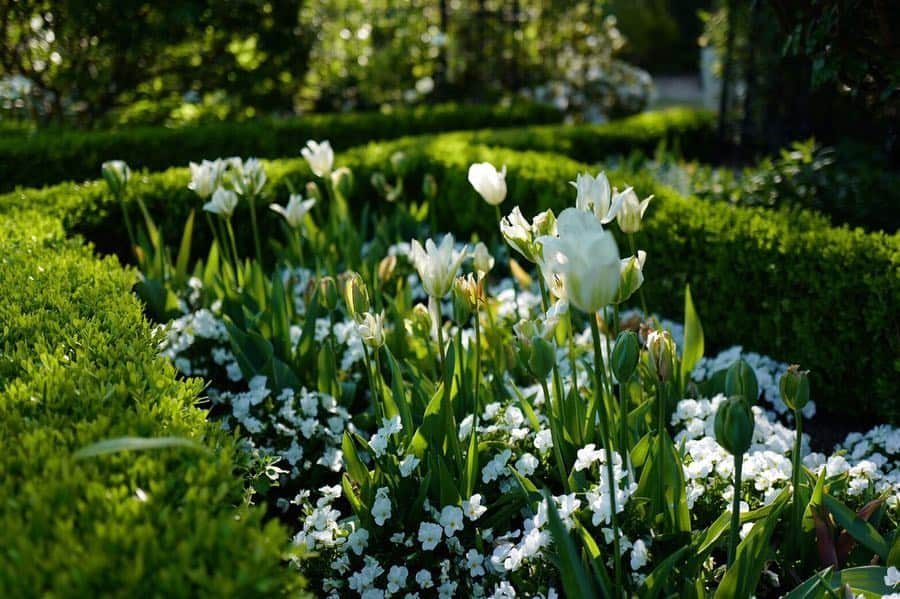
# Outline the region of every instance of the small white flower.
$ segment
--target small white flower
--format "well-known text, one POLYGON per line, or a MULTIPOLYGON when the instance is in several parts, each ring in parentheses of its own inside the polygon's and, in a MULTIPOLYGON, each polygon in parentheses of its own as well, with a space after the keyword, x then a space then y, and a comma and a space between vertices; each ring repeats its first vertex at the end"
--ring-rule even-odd
POLYGON ((421 522, 418 533, 418 539, 422 545, 422 549, 428 551, 433 550, 441 540, 443 533, 443 529, 439 524, 426 522, 421 522))
POLYGON ((408 575, 408 568, 401 566, 392 566, 388 573, 387 578, 388 583, 387 588, 388 592, 392 594, 396 593, 401 589, 405 587, 408 575))
POLYGON ((647 564, 649 555, 647 548, 643 540, 638 539, 634 543, 631 550, 631 555, 630 564, 632 570, 638 570, 647 564))
POLYGON ((423 589, 431 588, 433 585, 432 574, 428 570, 422 569, 416 573, 415 579, 417 584, 423 589))
POLYGON ((399 467, 401 476, 405 478, 410 476, 420 462, 419 458, 411 454, 409 454, 400 462, 399 467))
POLYGON ((487 510, 487 507, 481 505, 482 498, 481 494, 474 494, 467 500, 463 501, 462 508, 466 516, 470 521, 474 521, 481 517, 487 510))
POLYGON ((356 555, 361 555, 368 543, 369 538, 369 534, 366 529, 360 528, 351 533, 348 537, 347 541, 350 548, 356 555))
POLYGON ((900 570, 896 567, 892 566, 888 568, 884 581, 885 586, 894 587, 900 585, 900 570))
POLYGON ((203 208, 204 210, 227 218, 231 217, 238 203, 238 195, 234 192, 220 187, 215 190, 212 196, 211 200, 204 204, 203 208))
POLYGON ((440 516, 440 523, 443 528, 444 532, 448 538, 453 537, 457 531, 461 531, 463 528, 463 510, 456 506, 445 506, 442 510, 440 516))
POLYGON ((505 199, 507 192, 507 188, 505 179, 506 173, 506 166, 504 165, 499 173, 494 166, 489 163, 485 162, 472 164, 469 168, 468 173, 468 180, 473 187, 482 197, 488 204, 496 206, 502 203, 505 199))
POLYGON ((538 467, 539 463, 538 459, 530 453, 525 453, 519 458, 515 464, 515 468, 521 475, 526 477, 532 475, 538 467))
POLYGON ((302 156, 305 158, 314 174, 319 177, 326 177, 331 173, 334 160, 334 154, 329 141, 325 141, 318 143, 310 139, 301 151, 302 156))
POLYGON ((485 574, 485 570, 483 566, 484 558, 475 548, 469 549, 466 555, 466 566, 469 570, 470 576, 475 577, 482 576, 485 574))

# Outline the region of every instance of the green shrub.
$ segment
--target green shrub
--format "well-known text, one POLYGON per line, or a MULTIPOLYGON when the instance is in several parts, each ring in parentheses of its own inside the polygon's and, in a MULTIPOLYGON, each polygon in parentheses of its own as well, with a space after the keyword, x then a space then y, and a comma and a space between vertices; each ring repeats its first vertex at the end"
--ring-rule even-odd
POLYGON ((202 159, 236 155, 272 158, 297 154, 307 139, 329 139, 335 148, 345 148, 378 139, 390 139, 406 135, 485 127, 557 122, 563 117, 556 109, 534 104, 517 104, 508 107, 446 104, 438 106, 397 110, 390 114, 374 113, 314 114, 288 119, 263 119, 242 123, 209 124, 172 129, 161 127, 148 127, 95 132, 59 131, 38 132, 26 137, 18 135, 0 140, 0 191, 8 191, 18 186, 35 187, 66 181, 79 181, 96 177, 103 161, 122 158, 134 168, 158 170, 202 159))
POLYGON ((48 216, 20 213, 14 219, 0 218, 0 442, 4 448, 0 461, 0 597, 166 596, 268 596, 300 593, 300 577, 282 562, 287 543, 285 530, 275 522, 263 523, 263 509, 247 507, 245 483, 235 472, 247 467, 232 438, 205 420, 206 411, 194 407, 203 382, 178 380, 171 365, 158 356, 152 331, 131 291, 133 274, 120 268, 113 258, 95 259, 88 248, 57 237, 61 227, 48 216), (200 444, 199 448, 173 447, 153 450, 120 452, 76 460, 72 452, 95 442, 124 436, 143 437, 180 437, 200 444))

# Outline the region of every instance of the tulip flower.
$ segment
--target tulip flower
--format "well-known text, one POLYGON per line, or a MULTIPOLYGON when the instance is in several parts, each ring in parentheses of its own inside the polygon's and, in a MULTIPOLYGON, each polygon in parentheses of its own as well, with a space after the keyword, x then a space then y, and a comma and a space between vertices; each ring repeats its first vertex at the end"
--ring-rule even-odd
POLYGON ((669 331, 665 330, 653 330, 647 336, 647 347, 649 352, 651 368, 659 381, 664 382, 672 379, 675 369, 675 361, 677 353, 676 347, 673 339, 669 331))
POLYGON ((188 188, 195 192, 200 198, 204 200, 213 194, 216 189, 220 186, 223 175, 229 163, 220 159, 213 161, 204 160, 199 164, 190 162, 191 178, 188 188))
POLYGON ((461 264, 467 255, 467 247, 458 252, 454 251, 454 237, 450 234, 446 234, 438 247, 431 238, 427 240, 424 249, 417 239, 411 242, 410 259, 418 272, 427 295, 433 298, 440 299, 447 295, 452 287, 453 281, 461 264))
POLYGON ((218 187, 212 195, 211 200, 204 204, 203 209, 207 211, 221 216, 227 218, 231 217, 238 202, 238 197, 235 192, 218 187))
POLYGON ((617 194, 613 199, 612 206, 607 217, 610 222, 614 216, 615 217, 622 232, 628 234, 632 234, 640 230, 641 220, 653 196, 652 195, 640 202, 632 187, 629 187, 622 192, 617 194))
POLYGON ((601 172, 595 178, 588 173, 578 174, 575 182, 569 182, 577 189, 576 207, 580 210, 592 213, 600 220, 601 224, 606 224, 615 218, 615 214, 610 212, 611 204, 611 189, 605 173, 601 172))
POLYGON ((309 139, 306 145, 301 151, 302 156, 307 160, 311 169, 316 176, 323 178, 331 174, 334 160, 334 154, 329 141, 324 141, 319 143, 309 139))
POLYGON ((119 160, 105 161, 101 167, 101 172, 111 191, 116 197, 120 197, 127 185, 130 175, 130 170, 128 166, 124 161, 119 160))
POLYGON ((517 205, 510 214, 500 220, 500 226, 501 232, 508 244, 530 262, 535 263, 540 259, 540 250, 535 244, 536 238, 546 235, 551 236, 557 236, 556 218, 551 209, 539 214, 529 223, 522 214, 517 205))
POLYGON ((486 162, 473 164, 469 167, 468 174, 468 181, 487 203, 493 206, 497 206, 504 201, 507 193, 507 188, 505 179, 506 173, 506 166, 504 165, 501 171, 497 171, 494 166, 486 162))
POLYGON ((495 263, 493 256, 491 256, 486 246, 483 242, 478 242, 475 247, 472 254, 473 260, 473 265, 477 273, 482 277, 492 270, 495 263))
POLYGON ((634 255, 627 258, 622 259, 620 263, 621 269, 619 289, 615 299, 615 303, 619 304, 629 299, 633 293, 641 287, 644 281, 643 269, 646 259, 646 252, 640 249, 635 257, 634 255))
POLYGON ((543 236, 536 241, 542 245, 542 254, 547 270, 561 279, 570 303, 585 312, 595 313, 612 302, 618 289, 620 274, 620 261, 618 248, 612 234, 604 230, 600 222, 594 219, 584 219, 582 211, 570 208, 563 211, 557 222, 559 237, 543 236))
POLYGON ((251 158, 246 161, 237 161, 236 164, 234 178, 234 189, 239 195, 247 197, 255 196, 259 195, 267 180, 267 176, 259 160, 255 158, 251 158))
POLYGON ((384 312, 374 315, 370 312, 366 312, 356 319, 356 323, 357 331, 364 343, 369 346, 376 349, 384 345, 385 338, 384 335, 384 312))
POLYGON ((291 194, 288 202, 286 206, 282 206, 276 203, 270 204, 269 208, 282 216, 291 228, 297 228, 301 226, 306 215, 316 202, 315 198, 304 200, 302 194, 291 194))

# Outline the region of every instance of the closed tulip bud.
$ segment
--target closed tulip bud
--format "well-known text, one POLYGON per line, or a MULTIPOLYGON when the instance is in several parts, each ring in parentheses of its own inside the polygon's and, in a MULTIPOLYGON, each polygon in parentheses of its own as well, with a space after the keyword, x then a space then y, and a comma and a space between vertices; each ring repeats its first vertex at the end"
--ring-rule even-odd
POLYGON ((636 333, 632 331, 622 331, 618 336, 611 357, 611 368, 617 380, 622 384, 628 381, 636 370, 640 356, 640 344, 636 333))
POLYGON ((468 180, 473 187, 484 200, 486 202, 491 205, 496 206, 500 204, 505 200, 507 193, 507 187, 505 179, 506 173, 506 166, 503 166, 501 171, 497 171, 495 167, 489 163, 480 163, 472 164, 468 171, 468 180))
POLYGON ((755 372, 745 360, 739 359, 730 366, 726 372, 725 387, 726 394, 730 396, 741 396, 745 398, 750 405, 755 404, 759 395, 758 384, 755 372))
POLYGON ((388 255, 379 262, 377 273, 380 280, 386 282, 392 278, 396 269, 397 259, 395 255, 388 255))
POLYGON ((741 396, 731 396, 719 404, 715 418, 714 427, 716 442, 733 455, 740 456, 747 452, 752 443, 755 421, 750 404, 741 396))
POLYGON ((809 371, 801 371, 798 365, 790 365, 785 374, 781 377, 779 385, 782 398, 786 405, 795 412, 799 412, 807 405, 810 395, 810 389, 808 377, 809 371))
POLYGON ((531 351, 528 363, 530 369, 536 378, 543 380, 548 376, 555 364, 556 358, 556 353, 554 345, 540 336, 534 336, 531 341, 531 351))
POLYGON ((332 276, 324 276, 319 281, 319 300, 321 305, 328 310, 333 310, 336 308, 338 300, 338 294, 336 282, 332 276))
POLYGON ((118 160, 113 160, 102 163, 101 172, 110 190, 116 197, 120 197, 125 191, 130 175, 130 170, 128 166, 124 161, 118 160))
POLYGON ((305 186, 305 196, 309 199, 314 199, 317 201, 321 201, 322 195, 318 185, 314 182, 310 181, 305 186))
POLYGON ((629 234, 634 233, 640 230, 642 218, 653 196, 649 197, 640 202, 633 188, 629 187, 624 191, 616 195, 613 199, 613 204, 610 210, 609 218, 615 215, 619 226, 622 232, 629 234))
POLYGON ((666 381, 671 380, 674 370, 674 363, 676 352, 675 344, 669 332, 665 330, 655 330, 648 333, 647 338, 647 345, 650 356, 650 362, 656 376, 659 381, 666 381))
POLYGON ((451 295, 453 310, 453 316, 456 323, 461 325, 468 321, 476 305, 477 291, 475 290, 476 284, 470 272, 469 277, 460 276, 455 279, 453 285, 451 295))
POLYGON ((431 335, 432 323, 432 319, 428 309, 424 304, 419 303, 414 306, 411 312, 411 317, 410 322, 414 335, 420 337, 425 338, 431 335))
POLYGON ((238 203, 238 197, 235 192, 219 187, 213 194, 211 199, 203 205, 204 210, 221 216, 227 219, 231 217, 238 203))
POLYGON ((374 315, 368 312, 364 312, 356 321, 357 331, 365 344, 376 349, 384 345, 385 340, 384 331, 384 312, 374 315))
POLYGON ((438 191, 438 185, 436 179, 432 174, 429 173, 424 176, 422 190, 425 198, 430 201, 436 198, 438 191))
POLYGON ((393 171, 397 176, 402 177, 406 174, 409 164, 409 162, 405 153, 401 151, 397 151, 390 156, 390 161, 393 171))
POLYGON ((350 316, 355 319, 369 310, 370 306, 368 291, 365 283, 361 276, 355 272, 351 272, 347 277, 344 287, 344 299, 350 316))
POLYGON ((479 276, 483 276, 492 270, 495 262, 494 258, 491 256, 485 244, 481 242, 478 242, 475 247, 472 255, 473 259, 473 265, 479 276))
POLYGON ((337 169, 331 173, 331 178, 333 187, 337 194, 344 198, 348 198, 352 192, 354 184, 354 180, 352 172, 348 167, 344 166, 337 169))
POLYGON ((317 176, 323 178, 331 174, 334 160, 334 153, 328 141, 324 141, 320 143, 309 140, 304 148, 301 149, 301 153, 308 163, 313 173, 317 176))
POLYGON ((510 258, 509 263, 510 270, 513 277, 522 289, 530 289, 532 282, 532 278, 514 258, 510 258))

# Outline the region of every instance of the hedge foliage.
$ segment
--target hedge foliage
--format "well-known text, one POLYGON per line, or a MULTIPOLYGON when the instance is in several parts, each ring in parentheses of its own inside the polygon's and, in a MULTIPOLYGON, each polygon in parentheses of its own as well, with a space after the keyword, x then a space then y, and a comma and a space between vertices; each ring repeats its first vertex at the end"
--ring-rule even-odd
MULTIPOLYGON (((855 410, 848 417, 864 422, 900 422, 895 388, 900 366, 900 236, 831 227, 823 216, 808 211, 737 207, 681 196, 645 175, 607 172, 615 185, 632 184, 643 195, 656 194, 636 243, 650 254, 646 265, 648 302, 667 316, 681 318, 684 284, 690 282, 711 349, 735 344, 814 370, 815 396, 822 410, 844 414, 850 397, 855 410)), ((406 187, 414 200, 425 172, 434 174, 439 182, 438 215, 447 230, 494 235, 493 210, 481 201, 466 180, 468 164, 484 160, 507 165, 509 193, 503 211, 520 204, 525 215, 549 207, 559 210, 574 203, 574 192, 568 182, 589 166, 561 156, 472 145, 464 136, 454 134, 368 145, 340 155, 337 162, 354 170, 359 202, 378 199, 368 183, 373 172, 382 171, 392 177, 389 157, 403 150, 406 187)), ((66 230, 82 233, 108 250, 125 247, 118 214, 100 180, 82 185, 62 185, 42 191, 22 191, 0 197, 0 213, 16 206, 42 206, 62 217, 66 230)), ((190 178, 187 168, 179 168, 134 178, 131 190, 145 199, 174 243, 189 209, 199 207, 198 199, 185 187, 190 178)), ((272 200, 285 201, 288 179, 299 189, 312 176, 302 158, 267 162, 272 200)), ((274 233, 278 217, 265 211, 261 225, 274 233)), ((248 222, 239 212, 235 223, 248 222)))
POLYGON ((162 597, 299 595, 299 575, 284 565, 283 554, 288 545, 285 530, 275 522, 263 522, 263 509, 245 505, 245 482, 236 471, 243 467, 234 439, 206 420, 206 411, 194 407, 203 382, 179 380, 172 366, 157 354, 151 328, 131 290, 134 273, 122 269, 113 258, 96 259, 88 247, 60 237, 60 223, 47 215, 21 212, 0 220, 0 403, 0 597, 158 596, 162 597), (128 451, 78 459, 72 453, 95 442, 119 437, 179 437, 200 444, 199 448, 172 447, 154 450, 128 451))
POLYGON ((477 128, 559 122, 563 115, 555 109, 544 105, 522 103, 508 106, 463 105, 452 104, 396 110, 391 113, 312 114, 288 119, 263 119, 242 123, 218 123, 178 128, 148 127, 103 131, 42 131, 28 136, 14 135, 0 137, 0 191, 8 191, 18 186, 37 187, 65 181, 80 181, 96 177, 103 161, 122 158, 134 168, 158 170, 202 159, 237 155, 273 158, 297 154, 307 139, 329 139, 335 148, 345 148, 379 139, 392 139, 398 136, 477 128))

